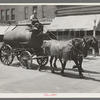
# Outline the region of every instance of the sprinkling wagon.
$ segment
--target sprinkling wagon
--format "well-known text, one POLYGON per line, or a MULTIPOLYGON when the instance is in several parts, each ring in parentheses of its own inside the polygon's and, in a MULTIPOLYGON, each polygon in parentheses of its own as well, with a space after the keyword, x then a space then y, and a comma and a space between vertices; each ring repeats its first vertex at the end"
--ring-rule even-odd
MULTIPOLYGON (((36 59, 38 64, 41 65, 46 65, 48 62, 48 56, 46 56, 46 55, 43 48, 41 47, 43 43, 43 30, 39 30, 39 27, 38 30, 35 30, 30 23, 31 22, 25 23, 27 22, 20 22, 19 24, 14 27, 11 31, 6 32, 6 34, 4 36, 3 41, 4 43, 2 47, 1 48, 1 62, 6 65, 10 65, 13 62, 15 55, 20 62, 23 67, 27 68, 31 68, 32 62, 35 58, 36 59)), ((40 22, 37 26, 43 28, 40 22)))

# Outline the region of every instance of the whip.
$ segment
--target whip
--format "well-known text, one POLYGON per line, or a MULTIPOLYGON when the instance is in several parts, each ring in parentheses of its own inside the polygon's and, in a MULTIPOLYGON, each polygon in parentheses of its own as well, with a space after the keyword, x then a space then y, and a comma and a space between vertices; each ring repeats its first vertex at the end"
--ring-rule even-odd
MULTIPOLYGON (((55 35, 50 31, 49 32, 57 39, 57 36, 55 35)), ((50 38, 48 34, 47 34, 49 38, 50 38)), ((44 27, 48 30, 45 26, 44 27)))

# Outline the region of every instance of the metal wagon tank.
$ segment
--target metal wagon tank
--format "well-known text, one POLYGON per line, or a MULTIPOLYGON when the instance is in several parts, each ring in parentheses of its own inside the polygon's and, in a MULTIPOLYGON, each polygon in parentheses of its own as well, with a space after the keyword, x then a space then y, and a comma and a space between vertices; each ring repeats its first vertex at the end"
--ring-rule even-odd
POLYGON ((46 65, 48 61, 48 58, 43 51, 43 47, 42 49, 41 47, 43 43, 43 37, 42 32, 43 34, 42 30, 41 32, 38 30, 32 29, 31 25, 30 23, 26 24, 27 23, 22 23, 17 25, 10 31, 6 32, 6 34, 4 36, 3 41, 4 43, 2 47, 1 48, 1 62, 6 65, 10 65, 13 61, 15 56, 17 56, 17 58, 20 62, 23 67, 27 68, 31 68, 32 63, 33 59, 37 59, 38 64, 41 65, 46 65))

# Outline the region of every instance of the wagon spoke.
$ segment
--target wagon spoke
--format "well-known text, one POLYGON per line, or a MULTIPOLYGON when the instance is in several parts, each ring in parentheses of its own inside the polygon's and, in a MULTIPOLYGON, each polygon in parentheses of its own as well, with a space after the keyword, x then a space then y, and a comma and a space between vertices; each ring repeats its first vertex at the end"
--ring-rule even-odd
POLYGON ((31 68, 32 62, 32 58, 30 52, 26 51, 25 51, 21 53, 20 58, 20 62, 22 66, 22 67, 27 68, 31 68))
POLYGON ((42 58, 38 58, 37 61, 38 64, 44 66, 48 63, 48 57, 44 57, 42 58))

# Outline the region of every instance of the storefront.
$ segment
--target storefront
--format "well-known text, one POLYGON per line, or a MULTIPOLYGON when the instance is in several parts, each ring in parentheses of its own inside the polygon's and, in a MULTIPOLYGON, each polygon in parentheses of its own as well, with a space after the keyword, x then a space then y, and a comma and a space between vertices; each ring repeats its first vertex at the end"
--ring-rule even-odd
POLYGON ((99 43, 99 49, 100 47, 100 14, 95 14, 97 15, 84 15, 68 16, 60 17, 56 17, 48 28, 48 32, 49 31, 56 35, 57 39, 60 40, 66 40, 78 37, 80 38, 87 37, 96 37, 98 39, 99 43))
MULTIPOLYGON (((76 16, 65 16, 65 17, 57 17, 54 19, 50 26, 49 26, 48 31, 55 32, 55 33, 58 36, 58 39, 61 34, 61 37, 64 37, 64 39, 68 39, 64 37, 66 34, 68 38, 70 39, 70 38, 74 38, 74 37, 88 37, 89 36, 90 37, 90 36, 93 36, 96 37, 96 34, 100 31, 100 14, 97 14, 97 15, 80 15, 79 17, 77 14, 76 16), (62 36, 63 34, 64 36, 62 36), (96 33, 97 32, 97 33, 96 33)), ((99 34, 98 34, 99 35, 99 34)))

